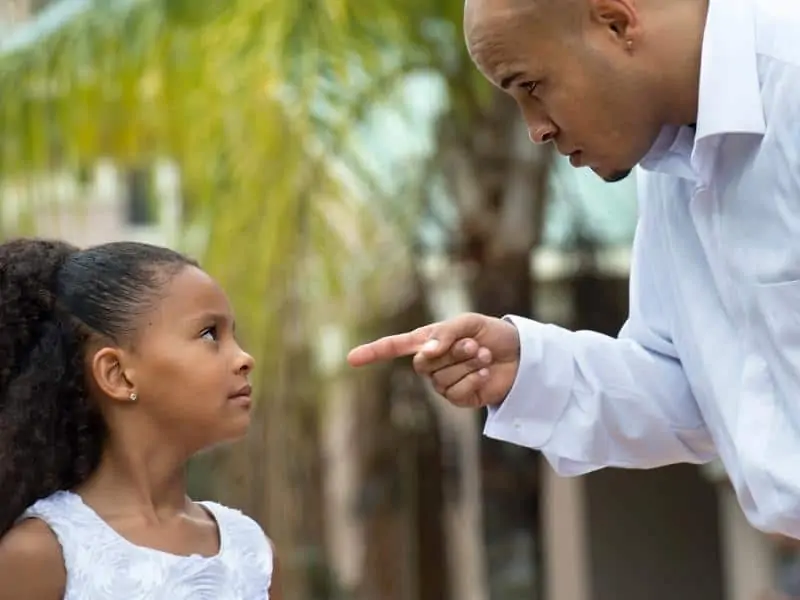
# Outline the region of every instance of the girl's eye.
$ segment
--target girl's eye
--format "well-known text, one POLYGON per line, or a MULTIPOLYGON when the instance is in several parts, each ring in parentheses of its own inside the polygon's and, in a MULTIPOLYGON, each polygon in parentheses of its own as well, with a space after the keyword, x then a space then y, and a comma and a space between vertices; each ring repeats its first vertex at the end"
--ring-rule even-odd
POLYGON ((201 335, 202 338, 210 339, 213 341, 217 341, 218 337, 218 332, 216 326, 212 326, 204 330, 201 335))
POLYGON ((538 85, 538 81, 530 81, 526 82, 520 83, 520 87, 526 91, 529 95, 533 95, 538 85))

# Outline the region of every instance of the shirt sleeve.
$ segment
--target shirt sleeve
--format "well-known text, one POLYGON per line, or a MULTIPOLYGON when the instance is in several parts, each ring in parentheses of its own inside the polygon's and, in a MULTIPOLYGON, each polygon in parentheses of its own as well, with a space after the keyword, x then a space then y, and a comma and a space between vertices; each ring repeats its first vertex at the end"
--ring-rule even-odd
POLYGON ((540 450, 561 476, 579 475, 605 467, 649 468, 682 462, 703 463, 716 458, 715 450, 669 334, 669 312, 664 301, 663 254, 657 220, 646 213, 643 207, 636 232, 630 281, 631 297, 629 318, 617 338, 587 331, 572 332, 563 328, 517 317, 507 317, 518 329, 521 342, 520 368, 509 395, 499 407, 490 408, 484 432, 488 437, 540 450))

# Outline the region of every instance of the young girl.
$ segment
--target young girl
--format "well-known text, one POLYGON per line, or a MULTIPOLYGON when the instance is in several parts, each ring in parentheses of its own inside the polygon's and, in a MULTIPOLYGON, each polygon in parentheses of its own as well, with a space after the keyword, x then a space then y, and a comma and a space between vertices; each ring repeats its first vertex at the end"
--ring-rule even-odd
POLYGON ((252 358, 240 348, 235 338, 233 314, 224 292, 194 262, 170 250, 137 243, 112 243, 81 251, 62 242, 23 239, 0 244, 0 599, 27 600, 261 600, 278 598, 271 545, 257 524, 239 512, 211 502, 196 503, 187 498, 184 468, 189 457, 207 447, 244 437, 250 423, 252 358))

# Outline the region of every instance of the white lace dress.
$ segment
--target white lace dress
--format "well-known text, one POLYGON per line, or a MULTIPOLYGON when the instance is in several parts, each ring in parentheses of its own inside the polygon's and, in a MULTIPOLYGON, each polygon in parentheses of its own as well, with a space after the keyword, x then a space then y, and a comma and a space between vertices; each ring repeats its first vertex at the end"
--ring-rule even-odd
POLYGON ((218 554, 212 557, 175 555, 133 544, 118 534, 75 494, 67 492, 58 493, 37 502, 25 512, 22 518, 38 518, 48 524, 60 542, 67 572, 65 600, 268 600, 273 566, 272 546, 261 529, 253 520, 236 510, 211 502, 201 503, 214 517, 218 524, 221 542, 218 554))

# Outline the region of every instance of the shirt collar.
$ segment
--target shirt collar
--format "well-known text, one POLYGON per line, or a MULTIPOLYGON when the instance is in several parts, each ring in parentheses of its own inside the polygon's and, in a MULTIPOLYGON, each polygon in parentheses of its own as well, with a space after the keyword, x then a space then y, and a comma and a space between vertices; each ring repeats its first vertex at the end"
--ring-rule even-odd
POLYGON ((696 128, 669 126, 664 128, 650 151, 640 163, 643 169, 666 172, 683 177, 708 179, 719 136, 732 133, 763 135, 766 129, 757 65, 755 33, 755 17, 751 0, 710 0, 702 46, 699 91, 698 113, 696 128), (692 142, 687 144, 687 134, 691 136, 692 142))

